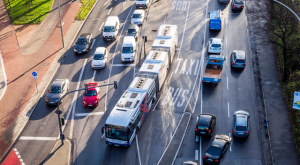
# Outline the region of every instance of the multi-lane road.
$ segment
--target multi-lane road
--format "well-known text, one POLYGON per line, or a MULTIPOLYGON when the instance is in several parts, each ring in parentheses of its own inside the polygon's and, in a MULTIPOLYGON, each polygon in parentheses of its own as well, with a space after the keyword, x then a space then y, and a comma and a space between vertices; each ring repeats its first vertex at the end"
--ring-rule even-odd
MULTIPOLYGON (((123 38, 130 22, 131 15, 135 9, 134 1, 112 0, 99 0, 79 33, 91 33, 94 37, 93 43, 89 53, 82 55, 75 55, 72 47, 61 65, 54 78, 67 78, 71 81, 70 90, 83 88, 85 83, 94 81, 102 85, 118 80, 118 89, 114 89, 113 86, 102 87, 99 106, 92 109, 82 107, 82 92, 78 92, 68 95, 60 106, 64 116, 68 119, 63 131, 67 138, 72 140, 74 145, 74 151, 71 156, 73 164, 126 164, 130 165, 135 164, 151 165, 156 164, 179 164, 187 160, 192 160, 202 164, 202 157, 209 144, 210 139, 204 138, 196 139, 194 132, 197 116, 203 113, 210 113, 216 115, 217 121, 214 133, 226 134, 231 136, 232 128, 232 116, 234 111, 241 109, 246 109, 250 111, 250 136, 246 139, 239 139, 233 138, 230 148, 227 152, 222 164, 240 164, 258 165, 263 163, 257 113, 254 98, 254 87, 252 74, 251 55, 249 51, 245 10, 241 12, 231 12, 231 5, 219 4, 217 0, 199 0, 181 1, 173 0, 157 2, 153 1, 146 15, 146 21, 142 27, 140 36, 148 36, 149 42, 145 45, 148 52, 159 26, 163 23, 177 25, 179 41, 174 61, 154 107, 143 124, 132 145, 127 148, 119 148, 106 145, 104 136, 101 131, 109 114, 122 94, 128 87, 140 67, 139 62, 144 57, 142 43, 142 39, 139 39, 138 48, 138 55, 133 64, 123 64, 120 57, 123 38), (227 58, 224 64, 221 83, 215 86, 202 84, 201 80, 206 62, 208 40, 213 37, 221 38, 223 42, 223 49, 221 54, 227 58), (114 15, 118 16, 121 23, 120 34, 115 42, 105 42, 102 38, 102 29, 107 17, 114 15), (91 58, 96 47, 105 47, 110 51, 106 68, 99 70, 92 70, 91 65, 91 58), (247 67, 242 70, 235 70, 230 67, 230 53, 235 49, 244 50, 247 54, 247 67), (208 21, 209 11, 222 10, 222 31, 212 32, 208 30, 208 21)), ((26 164, 40 164, 47 156, 56 142, 59 134, 59 129, 54 107, 46 106, 43 97, 31 117, 26 127, 15 145, 26 164)))

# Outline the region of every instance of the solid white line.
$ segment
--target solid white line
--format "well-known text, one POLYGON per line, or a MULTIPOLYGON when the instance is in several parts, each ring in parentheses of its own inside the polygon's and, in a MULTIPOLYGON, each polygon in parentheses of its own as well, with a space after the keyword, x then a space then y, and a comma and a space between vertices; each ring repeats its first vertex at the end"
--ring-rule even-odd
POLYGON ((0 96, 0 101, 4 95, 5 91, 6 93, 7 85, 7 79, 4 65, 1 50, 0 52, 0 59, 3 73, 4 81, 4 88, 2 94, 0 96))
POLYGON ((199 151, 200 158, 199 163, 201 165, 202 163, 201 157, 202 153, 201 154, 202 150, 202 139, 200 135, 200 151, 199 149, 200 153, 199 151))
POLYGON ((161 96, 152 110, 153 111, 154 111, 159 102, 161 98, 161 96))
MULTIPOLYGON (((114 60, 114 56, 116 52, 118 46, 119 40, 120 39, 118 39, 115 50, 113 56, 111 65, 109 73, 109 76, 107 84, 109 84, 110 80, 111 72, 114 60)), ((108 91, 108 87, 107 85, 106 92, 105 105, 105 109, 104 109, 106 112, 107 105, 106 107, 107 103, 108 91)), ((125 23, 126 23, 129 16, 133 7, 134 6, 132 6, 129 12, 129 13, 126 18, 125 23)), ((123 27, 120 34, 122 34, 123 31, 125 26, 123 26, 123 27)), ((121 38, 120 36, 119 38, 121 38)))
POLYGON ((229 101, 228 103, 228 117, 230 117, 230 112, 229 105, 229 101))
POLYGON ((135 64, 112 64, 112 66, 135 66, 135 64))
POLYGON ((142 165, 141 162, 140 154, 139 149, 138 140, 138 136, 136 134, 136 141, 138 154, 139 161, 139 165, 142 165))
POLYGON ((229 89, 228 84, 228 76, 227 79, 227 91, 229 89))
POLYGON ((99 31, 101 31, 103 27, 104 23, 103 21, 99 29, 99 31))
POLYGON ((169 83, 169 82, 173 74, 173 72, 172 72, 170 77, 167 83, 168 85, 169 83))
POLYGON ((85 116, 98 115, 102 115, 105 113, 103 112, 94 112, 90 113, 76 113, 75 116, 85 116))
POLYGON ((198 160, 198 150, 195 150, 195 160, 198 160))
POLYGON ((108 13, 107 15, 110 15, 110 11, 111 12, 113 8, 111 8, 108 13))
MULTIPOLYGON (((230 144, 230 151, 231 151, 231 144, 230 144)), ((231 133, 229 133, 229 135, 231 137, 231 133)), ((233 143, 231 142, 231 143, 233 143)))
POLYGON ((95 81, 95 77, 96 71, 95 69, 94 71, 92 79, 92 83, 93 82, 95 81))
POLYGON ((93 39, 92 46, 91 44, 90 51, 92 49, 94 44, 96 40, 97 39, 93 39))
POLYGON ((106 135, 104 133, 101 138, 102 138, 106 135))
MULTIPOLYGON (((181 42, 181 44, 180 48, 183 48, 182 47, 183 41, 186 27, 187 19, 190 5, 190 1, 189 4, 186 17, 185 22, 184 29, 183 30, 183 34, 181 42)), ((180 49, 178 54, 178 58, 179 58, 181 50, 182 49, 180 49)))
POLYGON ((57 139, 57 137, 32 137, 26 136, 22 136, 18 139, 21 140, 44 140, 48 141, 46 140, 51 141, 56 141, 57 139))
POLYGON ((225 37, 225 44, 227 47, 227 37, 225 37))
POLYGON ((104 4, 103 6, 104 6, 110 1, 108 0, 107 0, 104 4))

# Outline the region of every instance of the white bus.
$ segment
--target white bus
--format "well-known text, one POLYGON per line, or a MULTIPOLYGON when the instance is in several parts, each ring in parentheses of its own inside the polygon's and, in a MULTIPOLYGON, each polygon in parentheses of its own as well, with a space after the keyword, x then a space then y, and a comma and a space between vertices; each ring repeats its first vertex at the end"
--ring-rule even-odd
POLYGON ((155 79, 156 87, 156 91, 158 92, 160 91, 165 80, 167 76, 170 65, 170 56, 168 56, 168 53, 163 51, 155 51, 151 50, 148 54, 146 58, 137 75, 137 77, 139 77, 150 78, 155 79))
POLYGON ((156 96, 156 89, 154 80, 150 78, 145 78, 135 77, 133 81, 127 90, 123 94, 110 114, 107 119, 105 125, 102 129, 103 134, 105 131, 106 144, 117 146, 129 146, 132 142, 135 136, 137 131, 141 126, 149 111, 156 96))

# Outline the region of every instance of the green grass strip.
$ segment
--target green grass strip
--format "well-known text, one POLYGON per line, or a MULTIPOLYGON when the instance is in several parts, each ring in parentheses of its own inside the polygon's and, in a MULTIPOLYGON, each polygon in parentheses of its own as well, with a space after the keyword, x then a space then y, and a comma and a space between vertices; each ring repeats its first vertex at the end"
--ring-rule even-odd
POLYGON ((9 14, 11 20, 13 24, 17 25, 24 24, 36 24, 41 23, 50 11, 52 7, 53 0, 4 0, 6 8, 9 14))
POLYGON ((82 5, 80 9, 75 18, 77 20, 84 20, 89 12, 93 6, 94 4, 97 0, 81 0, 82 5))

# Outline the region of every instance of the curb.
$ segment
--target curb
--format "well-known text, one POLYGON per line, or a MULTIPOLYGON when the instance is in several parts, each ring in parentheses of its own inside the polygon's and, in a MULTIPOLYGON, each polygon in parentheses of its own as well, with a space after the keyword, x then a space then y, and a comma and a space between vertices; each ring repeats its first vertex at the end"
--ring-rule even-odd
POLYGON ((5 85, 4 90, 2 94, 0 94, 0 101, 4 95, 5 92, 7 87, 7 79, 4 65, 2 56, 1 51, 0 49, 0 59, 2 67, 4 79, 5 80, 4 83, 5 85))

